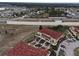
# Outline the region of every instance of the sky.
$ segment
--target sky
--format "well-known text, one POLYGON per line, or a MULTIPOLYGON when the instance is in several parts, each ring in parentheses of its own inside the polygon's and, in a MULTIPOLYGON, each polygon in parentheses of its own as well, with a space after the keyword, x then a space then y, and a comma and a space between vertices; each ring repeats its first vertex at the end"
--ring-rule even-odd
POLYGON ((44 3, 61 3, 59 2, 64 3, 79 3, 79 0, 0 0, 0 2, 35 2, 39 3, 37 2, 44 3))

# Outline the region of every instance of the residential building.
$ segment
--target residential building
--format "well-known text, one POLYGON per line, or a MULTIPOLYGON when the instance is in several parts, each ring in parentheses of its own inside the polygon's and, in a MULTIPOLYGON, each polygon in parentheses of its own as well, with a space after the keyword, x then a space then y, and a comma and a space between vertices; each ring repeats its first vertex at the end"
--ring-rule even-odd
POLYGON ((17 43, 15 47, 10 49, 6 52, 6 55, 11 56, 44 56, 48 55, 48 50, 40 48, 36 48, 32 46, 27 44, 28 43, 22 42, 18 43, 17 43))
POLYGON ((40 41, 41 39, 45 41, 44 43, 47 42, 50 44, 55 46, 59 40, 63 37, 65 36, 60 32, 55 31, 47 28, 42 28, 44 29, 39 30, 35 36, 37 39, 38 37, 40 41))
POLYGON ((73 26, 75 27, 70 27, 70 29, 74 36, 77 36, 75 37, 79 38, 79 27, 77 26, 73 26))

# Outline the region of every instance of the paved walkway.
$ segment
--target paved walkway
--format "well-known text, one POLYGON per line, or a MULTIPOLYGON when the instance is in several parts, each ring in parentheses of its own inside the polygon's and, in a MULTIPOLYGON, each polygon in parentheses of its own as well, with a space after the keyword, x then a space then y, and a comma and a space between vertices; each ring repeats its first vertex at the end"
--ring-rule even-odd
POLYGON ((59 53, 60 49, 64 49, 63 50, 66 56, 74 56, 74 49, 78 47, 79 47, 79 41, 75 40, 77 41, 74 41, 70 40, 73 42, 68 42, 68 40, 66 40, 62 42, 59 47, 57 53, 59 53), (64 45, 65 47, 66 48, 62 48, 61 45, 64 45))

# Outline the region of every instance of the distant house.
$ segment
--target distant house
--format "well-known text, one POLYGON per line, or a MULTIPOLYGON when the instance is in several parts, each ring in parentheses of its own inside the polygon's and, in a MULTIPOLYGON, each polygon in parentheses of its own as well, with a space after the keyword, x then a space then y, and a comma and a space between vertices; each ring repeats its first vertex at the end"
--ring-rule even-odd
POLYGON ((46 28, 42 28, 44 29, 39 30, 36 35, 36 37, 41 38, 39 39, 46 40, 44 41, 49 43, 50 43, 50 44, 55 46, 59 40, 63 37, 65 36, 60 32, 57 32, 53 30, 46 28))
POLYGON ((25 15, 21 17, 25 18, 29 18, 31 16, 27 15, 25 15))
POLYGON ((5 8, 0 7, 0 11, 3 10, 7 9, 5 8))
POLYGON ((67 15, 66 13, 66 17, 70 18, 79 19, 79 12, 76 12, 66 11, 67 15))
POLYGON ((50 19, 55 22, 62 22, 64 18, 65 19, 67 18, 65 17, 47 17, 50 19))
POLYGON ((41 10, 36 12, 38 13, 36 14, 41 14, 45 12, 41 10))

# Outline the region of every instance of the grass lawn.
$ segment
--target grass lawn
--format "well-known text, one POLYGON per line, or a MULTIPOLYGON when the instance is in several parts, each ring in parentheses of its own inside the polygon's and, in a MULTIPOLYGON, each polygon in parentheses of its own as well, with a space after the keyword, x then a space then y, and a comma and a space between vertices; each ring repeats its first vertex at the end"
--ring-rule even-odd
POLYGON ((70 27, 66 26, 58 25, 60 26, 48 27, 48 28, 56 31, 64 33, 64 32, 70 27))
POLYGON ((30 34, 29 37, 24 41, 28 43, 33 41, 34 40, 35 32, 34 32, 30 34))

